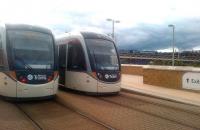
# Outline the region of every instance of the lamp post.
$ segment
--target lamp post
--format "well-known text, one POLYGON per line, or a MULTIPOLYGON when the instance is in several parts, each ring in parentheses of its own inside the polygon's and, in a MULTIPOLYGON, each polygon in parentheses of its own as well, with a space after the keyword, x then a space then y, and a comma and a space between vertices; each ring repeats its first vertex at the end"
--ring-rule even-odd
POLYGON ((175 40, 174 36, 175 32, 175 25, 170 24, 170 25, 167 26, 170 27, 171 27, 173 32, 173 39, 172 46, 173 50, 172 59, 172 66, 174 66, 174 50, 175 40))
POLYGON ((108 18, 108 19, 105 20, 113 22, 112 23, 112 37, 114 41, 115 39, 115 23, 120 23, 120 21, 118 20, 116 20, 108 18))

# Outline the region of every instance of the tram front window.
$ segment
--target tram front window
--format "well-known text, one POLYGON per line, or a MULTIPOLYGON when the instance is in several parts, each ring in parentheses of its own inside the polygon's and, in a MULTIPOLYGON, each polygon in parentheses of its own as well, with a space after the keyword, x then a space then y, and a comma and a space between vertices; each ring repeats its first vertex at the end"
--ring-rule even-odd
POLYGON ((90 58, 90 61, 95 63, 93 63, 97 70, 119 70, 119 63, 116 50, 114 46, 114 43, 110 41, 102 39, 85 39, 87 47, 88 47, 90 58), (95 59, 93 60, 91 60, 91 59, 95 59))
POLYGON ((11 50, 13 51, 14 63, 15 69, 19 70, 24 69, 30 68, 33 69, 53 69, 54 60, 53 47, 53 39, 51 35, 43 33, 31 31, 11 30, 9 30, 8 33, 8 39, 13 49, 11 50))

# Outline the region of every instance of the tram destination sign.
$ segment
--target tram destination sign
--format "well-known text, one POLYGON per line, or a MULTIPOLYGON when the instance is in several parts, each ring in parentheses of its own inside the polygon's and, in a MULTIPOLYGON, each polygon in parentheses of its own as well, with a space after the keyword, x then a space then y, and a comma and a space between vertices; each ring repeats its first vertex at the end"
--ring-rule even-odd
POLYGON ((199 73, 188 72, 184 74, 182 78, 182 87, 185 89, 200 90, 200 73, 199 73))

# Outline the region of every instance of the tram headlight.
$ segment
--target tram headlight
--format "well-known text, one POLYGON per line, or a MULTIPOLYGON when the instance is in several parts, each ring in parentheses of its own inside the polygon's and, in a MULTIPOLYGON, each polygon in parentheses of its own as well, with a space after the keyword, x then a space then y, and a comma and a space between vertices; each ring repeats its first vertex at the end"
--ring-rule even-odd
POLYGON ((19 79, 19 81, 23 83, 27 83, 28 81, 26 77, 20 76, 19 79))
POLYGON ((121 77, 121 73, 119 71, 118 76, 121 77))
POLYGON ((54 71, 54 76, 53 74, 54 78, 52 79, 56 80, 56 78, 57 78, 59 74, 58 71, 54 71))
POLYGON ((97 79, 97 76, 95 70, 94 72, 90 72, 90 74, 93 78, 97 79))
POLYGON ((48 80, 47 78, 48 82, 49 82, 53 80, 53 77, 52 76, 48 76, 48 80))
POLYGON ((97 73, 99 79, 103 79, 103 75, 101 73, 97 73))

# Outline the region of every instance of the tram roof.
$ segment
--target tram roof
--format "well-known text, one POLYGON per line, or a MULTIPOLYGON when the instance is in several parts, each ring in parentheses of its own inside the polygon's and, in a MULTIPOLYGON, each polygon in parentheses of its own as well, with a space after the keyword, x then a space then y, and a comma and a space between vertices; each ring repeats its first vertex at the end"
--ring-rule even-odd
POLYGON ((5 24, 6 28, 7 29, 11 29, 22 30, 35 31, 39 32, 52 34, 51 30, 50 30, 46 28, 33 25, 19 24, 5 24))
POLYGON ((103 39, 113 41, 112 38, 111 38, 108 36, 104 34, 93 32, 80 32, 84 38, 93 39, 103 39))
POLYGON ((103 39, 113 41, 113 39, 107 35, 102 33, 93 32, 85 31, 70 31, 72 32, 65 33, 61 35, 57 36, 56 37, 57 41, 59 39, 67 38, 71 37, 69 38, 75 38, 81 36, 84 38, 89 39, 103 39))

